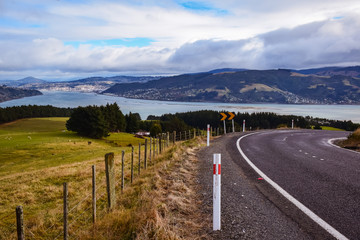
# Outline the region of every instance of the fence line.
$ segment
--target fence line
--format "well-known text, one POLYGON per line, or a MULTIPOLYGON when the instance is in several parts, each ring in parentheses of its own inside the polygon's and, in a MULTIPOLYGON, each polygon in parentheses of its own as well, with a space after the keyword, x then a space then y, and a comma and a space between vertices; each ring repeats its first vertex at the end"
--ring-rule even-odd
MULTIPOLYGON (((133 173, 135 171, 134 167, 137 166, 138 176, 140 176, 141 168, 147 169, 147 165, 155 163, 157 158, 169 147, 175 144, 176 141, 185 141, 196 137, 197 136, 204 136, 204 130, 197 129, 163 134, 159 134, 157 138, 150 138, 150 141, 145 140, 144 151, 144 164, 141 163, 141 150, 143 144, 139 143, 138 154, 134 151, 134 147, 132 145, 130 154, 131 166, 126 168, 131 170, 131 179, 125 176, 124 170, 125 160, 125 151, 122 151, 121 167, 120 165, 121 172, 117 174, 121 176, 120 181, 116 181, 116 175, 114 171, 114 176, 112 176, 105 174, 105 178, 95 175, 91 178, 96 178, 92 182, 93 188, 81 187, 76 190, 80 192, 89 192, 85 197, 81 198, 69 209, 70 202, 68 198, 68 185, 64 183, 64 211, 63 216, 50 221, 51 225, 44 230, 39 231, 46 235, 41 237, 43 239, 47 235, 50 235, 50 231, 56 226, 55 232, 60 231, 53 239, 58 239, 63 235, 65 240, 81 230, 79 225, 75 231, 73 228, 80 219, 85 223, 88 223, 93 216, 93 225, 97 216, 102 217, 107 214, 108 210, 105 206, 108 203, 106 197, 108 193, 105 188, 109 188, 109 177, 113 177, 115 188, 116 189, 123 191, 126 181, 132 183, 134 178, 133 173), (89 204, 85 209, 77 211, 84 203, 89 204), (134 164, 135 153, 138 158, 138 164, 134 164), (63 229, 59 228, 62 225, 60 220, 63 220, 63 229), (103 193, 99 195, 101 189, 105 190, 103 193), (96 216, 96 210, 99 210, 99 214, 96 216), (86 215, 84 219, 81 218, 86 215)), ((16 232, 16 223, 14 223, 1 230, 1 235, 8 233, 12 235, 16 232)), ((28 237, 36 239, 35 235, 28 226, 24 223, 24 228, 28 237)), ((2 217, 1 222, 16 214, 10 212, 10 213, 2 217)), ((219 136, 219 128, 218 128, 211 131, 211 135, 219 136)), ((93 174, 95 174, 95 165, 93 165, 93 174)), ((105 169, 107 171, 107 165, 105 169)), ((115 167, 115 162, 113 166, 115 167)))

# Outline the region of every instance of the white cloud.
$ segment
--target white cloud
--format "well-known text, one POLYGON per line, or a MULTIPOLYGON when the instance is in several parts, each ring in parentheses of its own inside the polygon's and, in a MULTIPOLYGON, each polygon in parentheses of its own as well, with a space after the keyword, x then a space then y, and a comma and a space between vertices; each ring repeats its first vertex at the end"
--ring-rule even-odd
POLYGON ((187 44, 178 49, 170 59, 171 65, 181 65, 184 69, 188 68, 192 69, 198 67, 202 69, 227 66, 244 68, 302 68, 318 66, 333 65, 360 64, 360 32, 356 31, 360 26, 360 16, 350 16, 337 20, 330 20, 303 25, 292 29, 282 29, 259 35, 257 37, 239 41, 199 41, 192 44, 187 44))
POLYGON ((360 2, 356 0, 305 0, 299 1, 277 0, 270 1, 250 0, 239 1, 235 0, 214 0, 202 1, 212 8, 208 11, 192 11, 181 6, 178 1, 104 1, 68 1, 16 0, 9 2, 0 0, 0 66, 1 78, 30 72, 44 75, 57 74, 67 77, 82 73, 91 74, 111 72, 156 73, 176 73, 192 71, 202 71, 220 67, 273 68, 297 68, 328 65, 360 64, 359 53, 360 2), (154 39, 150 46, 142 47, 98 47, 83 44, 78 49, 63 43, 67 41, 82 41, 140 37, 154 39), (226 10, 226 14, 218 14, 212 9, 226 10))

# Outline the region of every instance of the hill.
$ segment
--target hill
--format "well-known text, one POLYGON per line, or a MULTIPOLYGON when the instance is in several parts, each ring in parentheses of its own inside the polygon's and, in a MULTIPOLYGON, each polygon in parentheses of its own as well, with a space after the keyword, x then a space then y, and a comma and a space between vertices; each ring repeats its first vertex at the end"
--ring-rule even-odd
POLYGON ((65 81, 51 82, 39 79, 33 77, 29 77, 17 80, 9 81, 0 81, 0 84, 2 84, 13 87, 17 87, 27 89, 39 90, 58 91, 66 91, 89 92, 100 92, 105 90, 117 83, 145 82, 151 80, 159 79, 159 77, 147 76, 136 77, 132 76, 113 76, 111 77, 92 77, 75 80, 69 81, 65 81))
POLYGON ((329 67, 310 69, 298 70, 294 70, 292 71, 300 73, 303 74, 311 74, 321 76, 335 76, 337 75, 355 77, 360 78, 360 66, 353 66, 351 67, 329 67))
MULTIPOLYGON (((312 74, 307 75, 289 70, 245 70, 233 72, 224 72, 214 73, 210 72, 194 74, 187 74, 170 77, 164 77, 158 80, 140 83, 116 84, 102 93, 107 94, 111 94, 124 97, 154 100, 185 101, 195 101, 239 103, 280 103, 303 104, 360 104, 360 79, 352 76, 341 75, 345 70, 340 71, 336 68, 331 71, 340 73, 331 75, 323 76, 312 74)), ((319 73, 322 71, 312 71, 319 73)))
POLYGON ((0 102, 2 102, 10 100, 15 99, 32 96, 41 95, 43 94, 39 91, 35 90, 29 90, 17 88, 10 87, 4 86, 0 86, 0 102))

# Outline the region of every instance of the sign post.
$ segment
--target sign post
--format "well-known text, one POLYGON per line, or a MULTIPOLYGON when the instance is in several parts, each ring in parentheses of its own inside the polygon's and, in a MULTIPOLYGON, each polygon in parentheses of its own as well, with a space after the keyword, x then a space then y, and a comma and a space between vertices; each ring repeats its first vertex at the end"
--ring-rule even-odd
POLYGON ((207 146, 209 146, 210 140, 210 124, 207 124, 207 146))
POLYGON ((225 121, 227 117, 229 119, 227 120, 232 120, 233 131, 234 133, 234 122, 233 118, 235 117, 235 114, 231 112, 228 112, 228 116, 226 113, 221 113, 223 112, 219 113, 222 115, 221 121, 225 122, 224 123, 224 134, 226 134, 226 125, 225 121))
POLYGON ((214 154, 213 157, 213 231, 216 231, 221 229, 221 154, 214 154))
POLYGON ((235 132, 234 121, 234 119, 232 119, 232 132, 235 132))

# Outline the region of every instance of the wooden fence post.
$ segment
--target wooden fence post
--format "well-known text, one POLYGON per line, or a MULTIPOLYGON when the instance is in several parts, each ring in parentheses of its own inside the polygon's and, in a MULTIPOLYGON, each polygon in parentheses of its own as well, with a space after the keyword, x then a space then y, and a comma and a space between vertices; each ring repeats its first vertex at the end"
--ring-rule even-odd
POLYGON ((174 131, 173 134, 173 143, 175 146, 176 138, 176 131, 174 131))
POLYGON ((156 147, 156 138, 153 138, 153 158, 155 161, 156 147))
POLYGON ((144 158, 144 169, 148 168, 147 167, 147 149, 148 143, 147 139, 145 139, 145 143, 144 158))
POLYGON ((125 152, 123 149, 122 154, 122 160, 121 175, 121 193, 123 193, 124 185, 124 158, 125 152))
POLYGON ((193 131, 194 135, 194 140, 196 137, 196 129, 194 127, 193 131))
POLYGON ((68 238, 68 185, 65 181, 65 183, 63 183, 63 234, 64 240, 67 240, 68 238))
POLYGON ((149 152, 149 164, 151 164, 152 156, 152 138, 150 137, 149 152))
POLYGON ((112 153, 107 153, 105 156, 105 160, 106 180, 107 189, 108 203, 108 209, 109 211, 112 210, 116 203, 115 186, 115 168, 114 157, 114 153, 110 152, 112 153))
POLYGON ((169 147, 170 135, 170 133, 168 132, 166 132, 166 147, 169 147))
POLYGON ((25 238, 24 228, 23 215, 23 210, 22 206, 17 206, 16 209, 16 216, 17 232, 17 239, 20 240, 24 240, 25 238))
POLYGON ((138 175, 140 175, 141 167, 141 143, 139 143, 139 147, 138 158, 138 175))
POLYGON ((159 137, 159 145, 160 155, 162 152, 162 134, 160 134, 159 137))
POLYGON ((92 216, 93 224, 97 223, 96 222, 96 191, 96 166, 94 165, 92 165, 92 208, 92 216))
POLYGON ((159 136, 157 139, 157 154, 156 152, 157 156, 159 155, 160 141, 159 136))
POLYGON ((180 130, 179 135, 179 139, 181 142, 182 138, 182 134, 180 130))
POLYGON ((131 160, 131 183, 133 183, 133 170, 134 156, 134 148, 135 147, 131 146, 132 147, 131 160))

